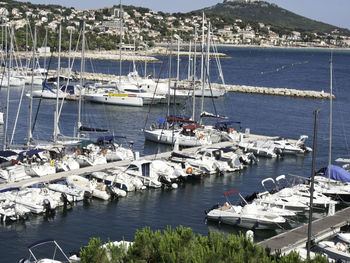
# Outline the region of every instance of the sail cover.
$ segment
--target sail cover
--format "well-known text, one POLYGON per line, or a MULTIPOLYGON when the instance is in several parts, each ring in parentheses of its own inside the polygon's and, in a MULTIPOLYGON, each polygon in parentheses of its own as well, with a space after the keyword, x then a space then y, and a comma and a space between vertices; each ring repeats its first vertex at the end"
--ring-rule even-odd
MULTIPOLYGON (((342 168, 338 166, 332 165, 330 166, 330 179, 331 179, 344 182, 350 182, 350 172, 349 172, 342 168)), ((328 178, 328 169, 329 167, 327 167, 327 168, 322 176, 328 178)))
POLYGON ((95 128, 88 127, 84 126, 80 126, 79 129, 79 131, 92 132, 108 132, 108 130, 107 129, 95 128))

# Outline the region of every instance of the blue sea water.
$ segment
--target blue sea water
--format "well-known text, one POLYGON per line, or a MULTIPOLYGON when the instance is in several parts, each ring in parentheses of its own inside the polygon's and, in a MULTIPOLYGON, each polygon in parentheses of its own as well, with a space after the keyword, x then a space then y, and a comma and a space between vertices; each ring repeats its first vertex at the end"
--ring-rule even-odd
MULTIPOLYGON (((222 176, 210 176, 201 181, 188 182, 175 190, 148 190, 141 192, 129 193, 127 197, 113 202, 94 200, 88 205, 78 204, 68 211, 58 210, 53 218, 34 216, 25 222, 0 225, 0 249, 2 256, 1 262, 13 262, 28 254, 26 246, 40 239, 55 238, 65 251, 71 251, 87 244, 91 237, 100 237, 103 241, 124 239, 131 240, 138 229, 148 226, 152 229, 164 229, 168 226, 175 227, 181 225, 192 228, 194 232, 205 235, 210 231, 221 231, 225 233, 238 233, 236 228, 206 224, 204 210, 217 203, 225 200, 223 195, 225 191, 236 189, 244 196, 253 192, 263 190, 260 183, 262 179, 290 173, 305 176, 311 176, 311 153, 303 157, 286 157, 276 160, 260 158, 258 165, 251 166, 240 172, 222 176)), ((226 83, 233 84, 306 90, 312 90, 329 92, 330 82, 329 62, 332 56, 333 64, 333 91, 336 97, 333 103, 333 135, 332 160, 341 157, 349 157, 349 123, 348 118, 350 111, 350 52, 344 51, 288 49, 223 48, 218 51, 228 54, 231 58, 221 60, 222 68, 226 83)), ((307 146, 312 146, 314 118, 314 110, 319 109, 319 121, 316 168, 322 168, 328 164, 329 124, 329 101, 309 99, 237 93, 228 93, 223 97, 214 100, 216 111, 221 115, 225 115, 236 121, 241 121, 243 128, 250 128, 251 133, 285 137, 297 139, 302 134, 308 135, 307 146)), ((126 136, 128 141, 134 141, 134 149, 144 155, 164 151, 169 148, 145 141, 141 129, 148 126, 153 121, 166 115, 166 105, 137 108, 83 103, 83 124, 109 129, 116 134, 126 136), (148 123, 144 122, 150 111, 148 123)), ((55 107, 55 101, 42 100, 33 137, 40 139, 49 139, 53 132, 53 114, 55 107)), ((64 104, 60 125, 61 132, 66 135, 74 135, 77 119, 77 102, 68 101, 64 104)), ((24 98, 21 108, 19 120, 14 138, 16 143, 23 143, 27 131, 28 109, 28 99, 24 98)), ((89 72, 119 73, 119 61, 87 61, 86 66, 89 72)), ((162 63, 147 64, 147 72, 152 71, 154 77, 168 77, 167 58, 159 57, 162 63)), ((19 100, 20 88, 12 88, 10 102, 10 132, 12 129, 19 100)), ((187 57, 181 57, 181 78, 187 76, 187 57)), ((277 233, 273 231, 261 231, 256 234, 257 241, 277 233)), ((184 113, 190 115, 191 103, 184 106, 177 106, 176 113, 184 113)), ((218 82, 218 72, 213 65, 210 70, 211 82, 218 82)), ((0 106, 4 108, 7 89, 3 87, 0 91, 0 106)), ((122 64, 124 75, 132 70, 132 63, 126 62, 122 64)), ((204 110, 214 112, 213 102, 207 98, 204 110)), ((140 75, 144 74, 144 65, 137 65, 140 75)), ((3 139, 3 128, 0 126, 0 143, 3 139)), ((80 70, 80 65, 78 60, 74 70, 80 70)), ((54 68, 57 62, 53 59, 50 67, 54 68)), ((35 111, 39 100, 34 100, 35 111)), ((176 68, 171 71, 175 77, 176 68)), ((172 65, 176 65, 175 57, 172 65)))

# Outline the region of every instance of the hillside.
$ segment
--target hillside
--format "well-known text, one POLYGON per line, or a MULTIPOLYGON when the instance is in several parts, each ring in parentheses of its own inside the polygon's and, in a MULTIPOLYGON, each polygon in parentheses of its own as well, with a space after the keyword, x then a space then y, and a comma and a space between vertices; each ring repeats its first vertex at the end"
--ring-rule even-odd
POLYGON ((235 1, 225 1, 214 6, 191 12, 189 14, 199 14, 204 11, 208 17, 217 16, 223 16, 224 21, 228 23, 232 20, 236 19, 249 20, 263 23, 282 30, 304 32, 327 33, 331 33, 334 29, 338 29, 341 35, 350 35, 350 30, 340 28, 331 25, 306 18, 279 7, 277 5, 268 3, 263 1, 247 3, 237 0, 235 1))

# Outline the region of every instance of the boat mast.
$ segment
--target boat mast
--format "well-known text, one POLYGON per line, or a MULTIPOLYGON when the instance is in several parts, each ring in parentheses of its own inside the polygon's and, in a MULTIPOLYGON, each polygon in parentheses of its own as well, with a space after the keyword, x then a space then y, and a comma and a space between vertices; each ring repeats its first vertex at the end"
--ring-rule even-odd
POLYGON ((81 57, 81 61, 80 80, 80 84, 79 97, 78 116, 78 139, 80 139, 80 127, 82 126, 81 121, 81 114, 82 98, 83 80, 83 73, 85 70, 85 58, 84 60, 85 52, 84 54, 85 46, 85 20, 83 21, 82 38, 82 44, 81 57))
POLYGON ((168 86, 168 96, 167 113, 167 118, 170 114, 170 93, 171 81, 171 77, 172 61, 172 44, 173 40, 171 35, 170 48, 169 62, 169 66, 168 79, 169 77, 168 86))
POLYGON ((32 119, 33 101, 32 95, 33 91, 34 75, 34 74, 36 54, 36 47, 37 41, 36 30, 36 26, 34 26, 34 32, 33 51, 33 56, 32 71, 31 86, 30 90, 29 103, 29 121, 28 128, 27 141, 27 145, 29 146, 31 142, 32 136, 32 131, 31 133, 32 125, 32 119))
POLYGON ((180 64, 180 39, 178 39, 177 44, 177 75, 176 79, 178 83, 179 80, 179 76, 180 64))
POLYGON ((26 39, 26 44, 25 53, 26 69, 27 70, 29 65, 28 64, 28 16, 26 13, 26 35, 25 33, 26 39))
POLYGON ((74 30, 70 29, 69 45, 69 49, 68 60, 68 64, 69 70, 70 72, 71 64, 71 49, 72 35, 72 31, 74 30))
POLYGON ((55 142, 56 144, 59 131, 58 130, 58 111, 59 99, 60 81, 60 75, 61 53, 61 32, 62 32, 61 28, 62 26, 60 22, 59 31, 59 37, 58 56, 58 60, 57 73, 57 77, 56 96, 56 106, 54 122, 54 144, 55 142))
POLYGON ((119 51, 119 55, 120 61, 119 65, 120 69, 119 76, 119 84, 121 83, 122 67, 122 20, 123 16, 122 11, 122 1, 120 0, 120 9, 119 13, 120 19, 120 36, 119 51))
POLYGON ((191 74, 191 51, 192 47, 191 44, 192 44, 190 39, 189 44, 189 48, 188 63, 188 78, 187 78, 189 81, 191 74))
POLYGON ((48 37, 48 30, 46 26, 45 31, 45 42, 44 57, 44 68, 46 71, 46 56, 47 56, 46 52, 48 37))
MULTIPOLYGON (((204 73, 203 71, 202 88, 202 94, 201 109, 200 113, 202 113, 204 108, 204 92, 206 81, 206 80, 208 77, 209 59, 209 55, 210 49, 209 44, 210 46, 210 29, 211 25, 210 20, 208 24, 207 39, 207 49, 206 66, 204 73)), ((200 119, 200 124, 202 124, 202 119, 200 119)))
POLYGON ((329 148, 328 155, 329 153, 328 168, 328 183, 330 183, 331 166, 332 152, 332 105, 333 87, 333 72, 332 57, 333 55, 331 51, 330 66, 330 107, 329 126, 329 148))
MULTIPOLYGON (((9 55, 10 55, 8 63, 8 73, 7 71, 8 77, 7 95, 6 108, 5 120, 4 143, 3 150, 5 150, 7 149, 8 141, 8 126, 9 108, 10 88, 10 70, 12 66, 12 60, 13 40, 13 27, 11 27, 10 42, 10 48, 9 55)), ((6 21, 5 27, 5 31, 6 47, 7 45, 7 23, 6 21)), ((6 50, 6 54, 8 54, 7 52, 7 48, 6 50)))
POLYGON ((201 50, 201 80, 203 81, 204 65, 204 33, 205 35, 204 26, 204 13, 203 11, 202 20, 202 33, 201 50))
POLYGON ((195 120, 195 104, 196 106, 195 97, 195 89, 196 71, 196 52, 197 34, 197 26, 195 26, 194 46, 194 54, 193 71, 192 79, 193 91, 193 103, 192 116, 192 120, 195 120))

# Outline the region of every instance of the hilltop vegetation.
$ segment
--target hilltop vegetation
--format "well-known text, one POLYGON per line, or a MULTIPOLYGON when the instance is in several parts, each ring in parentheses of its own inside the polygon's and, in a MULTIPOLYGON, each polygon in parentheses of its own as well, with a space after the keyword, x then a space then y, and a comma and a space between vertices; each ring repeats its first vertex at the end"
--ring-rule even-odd
POLYGON ((330 33, 337 28, 341 34, 349 35, 350 31, 346 29, 342 29, 335 26, 309 19, 291 12, 285 9, 278 7, 277 5, 262 1, 247 3, 239 1, 225 1, 223 2, 211 7, 191 12, 190 14, 198 14, 205 12, 210 17, 221 15, 223 16, 225 23, 233 23, 235 19, 239 19, 260 22, 273 26, 275 28, 279 28, 288 31, 310 32, 321 33, 330 33))

